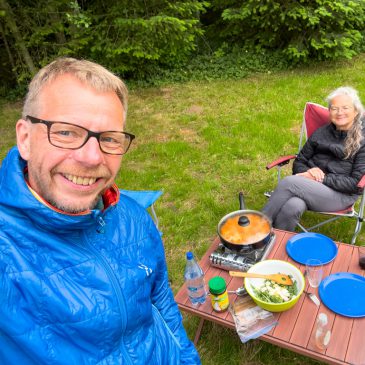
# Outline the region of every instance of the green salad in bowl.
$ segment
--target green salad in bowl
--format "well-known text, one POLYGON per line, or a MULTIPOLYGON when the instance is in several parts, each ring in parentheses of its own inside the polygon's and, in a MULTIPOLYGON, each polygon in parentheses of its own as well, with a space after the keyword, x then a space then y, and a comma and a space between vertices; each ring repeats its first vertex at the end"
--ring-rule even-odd
POLYGON ((271 280, 266 279, 262 285, 258 287, 253 287, 253 290, 257 297, 262 300, 269 303, 281 303, 288 302, 298 294, 297 282, 289 275, 293 281, 293 285, 285 285, 279 284, 271 280))
POLYGON ((268 279, 252 278, 245 277, 244 281, 245 287, 248 293, 257 305, 269 311, 275 312, 279 312, 287 310, 291 308, 296 304, 304 290, 305 286, 305 280, 300 270, 291 263, 281 260, 265 260, 257 263, 248 270, 249 273, 266 274, 283 274, 287 275, 292 279, 293 283, 292 285, 285 285, 279 284, 268 279))

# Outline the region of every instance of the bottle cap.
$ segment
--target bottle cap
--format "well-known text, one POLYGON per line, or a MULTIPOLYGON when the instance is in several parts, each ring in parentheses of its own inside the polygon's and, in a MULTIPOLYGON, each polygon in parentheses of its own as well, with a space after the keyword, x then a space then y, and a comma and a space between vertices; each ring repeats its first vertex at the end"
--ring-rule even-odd
POLYGON ((208 284, 209 286, 209 290, 211 294, 219 294, 223 293, 226 289, 226 284, 225 280, 222 277, 216 276, 210 279, 208 284))
POLYGON ((327 325, 328 322, 328 318, 326 314, 324 313, 319 313, 318 318, 319 322, 323 325, 327 325))
POLYGON ((189 251, 189 252, 186 253, 186 257, 189 261, 190 260, 193 258, 193 253, 189 251))

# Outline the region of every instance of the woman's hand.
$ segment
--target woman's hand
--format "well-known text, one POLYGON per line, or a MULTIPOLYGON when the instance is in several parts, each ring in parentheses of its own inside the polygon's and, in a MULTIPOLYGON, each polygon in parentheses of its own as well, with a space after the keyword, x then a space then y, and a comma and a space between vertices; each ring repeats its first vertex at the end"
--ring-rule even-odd
POLYGON ((318 182, 323 182, 324 177, 325 175, 323 171, 319 168, 317 167, 313 167, 315 168, 312 168, 303 173, 298 173, 297 175, 305 177, 318 182))

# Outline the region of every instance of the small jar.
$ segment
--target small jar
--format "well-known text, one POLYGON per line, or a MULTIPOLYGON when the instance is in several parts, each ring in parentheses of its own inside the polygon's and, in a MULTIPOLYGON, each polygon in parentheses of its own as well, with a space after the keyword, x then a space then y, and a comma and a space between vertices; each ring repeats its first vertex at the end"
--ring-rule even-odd
POLYGON ((229 300, 228 295, 226 288, 226 283, 224 279, 221 277, 217 276, 210 279, 208 284, 209 286, 209 291, 210 293, 212 306, 215 311, 220 312, 224 311, 228 308, 229 304, 229 300))

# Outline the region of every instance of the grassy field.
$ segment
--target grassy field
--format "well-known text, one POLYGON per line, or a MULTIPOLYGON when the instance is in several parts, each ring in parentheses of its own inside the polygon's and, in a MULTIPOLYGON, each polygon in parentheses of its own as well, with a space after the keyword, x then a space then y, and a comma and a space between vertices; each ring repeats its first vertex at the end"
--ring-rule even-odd
MULTIPOLYGON (((354 60, 285 72, 261 74, 237 81, 198 82, 166 86, 162 88, 131 90, 127 130, 137 135, 134 145, 125 157, 117 182, 120 187, 126 189, 162 189, 164 193, 156 207, 163 233, 170 276, 175 293, 183 281, 183 271, 185 263, 185 252, 191 250, 200 258, 215 236, 218 222, 226 213, 239 209, 238 192, 243 190, 247 208, 259 210, 266 202, 263 192, 275 186, 276 178, 274 171, 266 172, 265 165, 281 155, 296 153, 303 109, 306 101, 322 103, 329 92, 342 85, 349 85, 357 88, 365 102, 365 85, 363 81, 363 71, 365 67, 365 55, 354 60)), ((253 341, 242 345, 234 331, 207 323, 204 327, 198 348, 203 364, 272 365, 301 364, 313 364, 317 362, 260 341, 253 341)), ((15 141, 14 125, 20 111, 21 104, 0 102, 0 132, 1 136, 0 161, 15 141)), ((354 221, 341 221, 322 228, 321 232, 339 241, 349 242, 354 228, 354 221)), ((192 337, 198 325, 198 319, 185 315, 184 322, 188 333, 192 337)), ((318 220, 314 214, 306 214, 303 221, 308 224, 318 220)), ((358 244, 364 242, 365 236, 362 232, 358 239, 358 244)))

